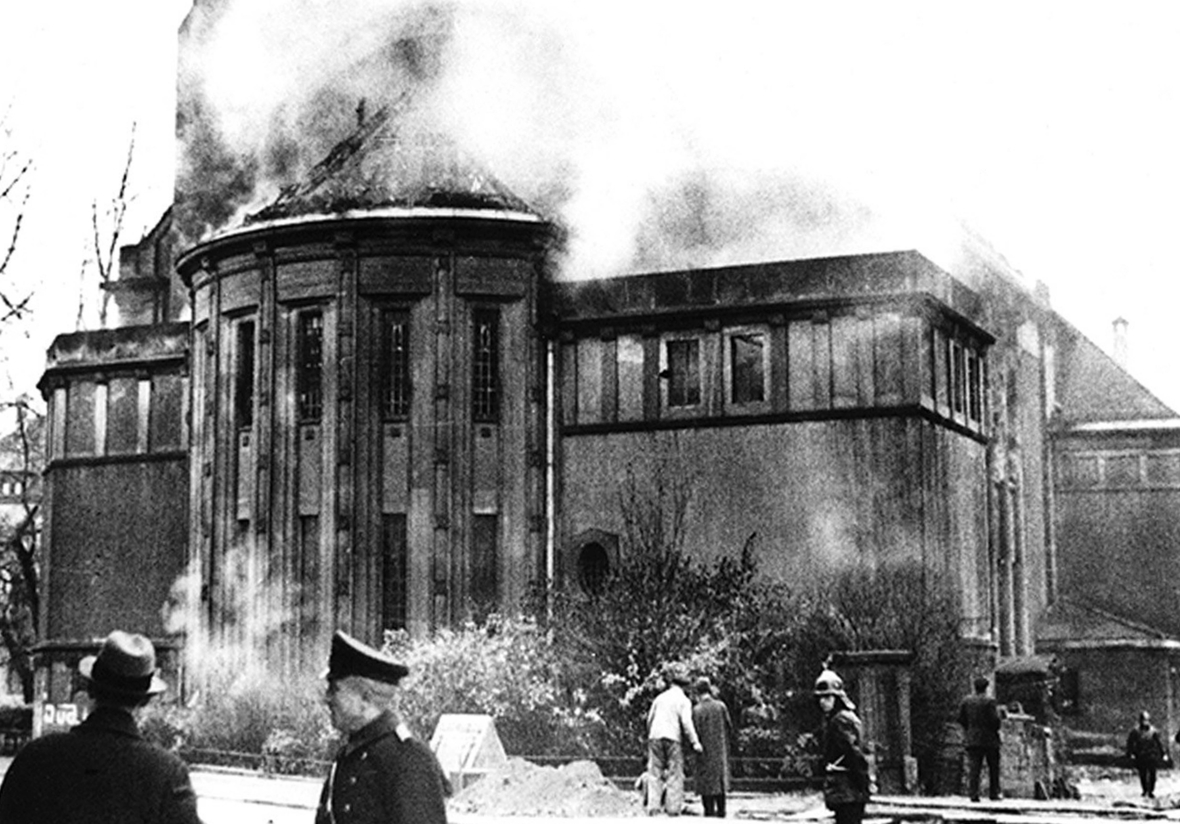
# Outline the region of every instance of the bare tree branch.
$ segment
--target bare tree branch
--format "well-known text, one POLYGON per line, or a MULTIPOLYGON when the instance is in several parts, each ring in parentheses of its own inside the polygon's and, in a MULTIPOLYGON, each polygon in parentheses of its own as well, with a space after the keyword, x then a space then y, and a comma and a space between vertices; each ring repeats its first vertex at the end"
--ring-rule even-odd
POLYGON ((128 194, 128 183, 134 155, 136 124, 132 123, 126 159, 117 192, 104 213, 110 225, 100 228, 98 200, 92 201, 92 232, 94 259, 102 291, 99 314, 99 326, 106 326, 110 293, 107 287, 114 280, 117 270, 119 245, 125 217, 130 201, 128 194))
MULTIPOLYGON (((0 254, 0 278, 7 273, 18 244, 31 191, 30 179, 33 168, 33 160, 21 158, 17 150, 11 147, 12 130, 6 126, 7 116, 7 112, 0 119, 0 139, 4 140, 0 152, 0 206, 11 206, 13 210, 11 227, 4 230, 5 239, 0 254), (15 172, 10 170, 15 164, 15 172)), ((12 294, 11 285, 7 282, 0 280, 0 306, 4 307, 0 315, 0 326, 11 319, 18 318, 30 311, 29 306, 32 294, 17 297, 12 294)))

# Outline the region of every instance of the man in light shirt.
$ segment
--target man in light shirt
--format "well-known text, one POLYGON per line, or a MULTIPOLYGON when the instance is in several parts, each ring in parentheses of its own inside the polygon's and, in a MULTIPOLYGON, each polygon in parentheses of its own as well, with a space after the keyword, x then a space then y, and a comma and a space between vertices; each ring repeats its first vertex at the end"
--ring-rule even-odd
POLYGON ((653 701, 647 716, 648 746, 649 751, 648 768, 653 786, 647 796, 647 811, 650 816, 662 811, 677 817, 682 811, 684 802, 684 739, 698 753, 703 751, 692 720, 692 705, 683 688, 689 683, 688 674, 681 665, 666 666, 663 676, 666 687, 653 701))

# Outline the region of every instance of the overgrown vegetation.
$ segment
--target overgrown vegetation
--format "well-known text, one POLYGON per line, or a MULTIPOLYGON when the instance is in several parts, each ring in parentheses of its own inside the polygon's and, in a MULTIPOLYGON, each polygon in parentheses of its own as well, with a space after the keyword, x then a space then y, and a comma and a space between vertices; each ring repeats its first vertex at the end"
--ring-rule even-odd
MULTIPOLYGON (((772 759, 786 774, 806 773, 806 760, 795 742, 819 722, 811 687, 826 658, 839 651, 901 649, 913 651, 911 706, 915 752, 923 762, 932 758, 969 680, 970 659, 958 635, 959 610, 953 587, 917 562, 827 570, 794 587, 770 581, 759 572, 756 535, 735 553, 706 563, 692 559, 684 549, 684 518, 692 488, 691 477, 672 464, 660 464, 651 474, 632 469, 621 486, 619 504, 625 529, 618 560, 591 593, 577 586, 540 594, 523 616, 499 616, 420 639, 396 631, 387 634, 386 651, 408 664, 412 673, 402 692, 401 715, 420 736, 428 739, 442 713, 491 714, 506 750, 513 755, 637 759, 643 756, 645 712, 659 687, 656 676, 666 662, 679 660, 695 675, 708 675, 718 686, 738 725, 739 757, 772 759)), ((187 748, 266 754, 269 769, 292 770, 329 756, 332 739, 321 700, 322 686, 309 678, 302 686, 239 679, 208 691, 197 711, 164 711, 154 729, 187 748)))

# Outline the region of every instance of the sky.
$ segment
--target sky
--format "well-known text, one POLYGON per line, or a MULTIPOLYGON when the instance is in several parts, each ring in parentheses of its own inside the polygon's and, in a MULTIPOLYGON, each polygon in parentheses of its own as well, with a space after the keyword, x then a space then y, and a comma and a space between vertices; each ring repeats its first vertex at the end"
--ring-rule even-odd
MULTIPOLYGON (((608 275, 664 264, 706 265, 936 245, 961 222, 988 241, 1029 283, 1047 285, 1053 307, 1103 349, 1112 351, 1112 320, 1129 320, 1130 372, 1166 402, 1180 410, 1176 306, 1180 293, 1172 242, 1180 222, 1180 2, 759 2, 691 3, 642 0, 588 4, 486 0, 462 3, 451 54, 454 65, 439 114, 469 150, 520 194, 562 189, 561 218, 573 228, 566 278, 608 275), (686 258, 665 229, 687 180, 706 193, 712 243, 686 258)), ((0 108, 7 130, 2 145, 35 162, 25 220, 6 288, 34 292, 32 321, 0 331, 1 395, 33 390, 52 338, 75 329, 93 202, 102 209, 116 193, 134 123, 135 147, 124 241, 137 241, 169 204, 173 187, 176 34, 189 0, 67 0, 53 4, 9 3, 0 8, 0 108)), ((277 128, 297 132, 322 77, 340 77, 357 51, 370 47, 403 3, 383 0, 238 0, 225 32, 204 50, 204 81, 229 146, 257 149, 277 128)), ((82 316, 93 326, 96 302, 91 272, 82 316)))

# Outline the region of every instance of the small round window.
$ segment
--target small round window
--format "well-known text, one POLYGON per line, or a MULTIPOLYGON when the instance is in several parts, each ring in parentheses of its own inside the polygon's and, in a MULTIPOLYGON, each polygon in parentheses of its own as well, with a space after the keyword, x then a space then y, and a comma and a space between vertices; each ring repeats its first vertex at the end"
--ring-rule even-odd
POLYGON ((586 544, 581 548, 578 559, 578 569, 579 581, 583 589, 587 592, 594 595, 601 594, 605 586, 607 578, 610 572, 610 561, 606 550, 600 543, 591 542, 586 544))

